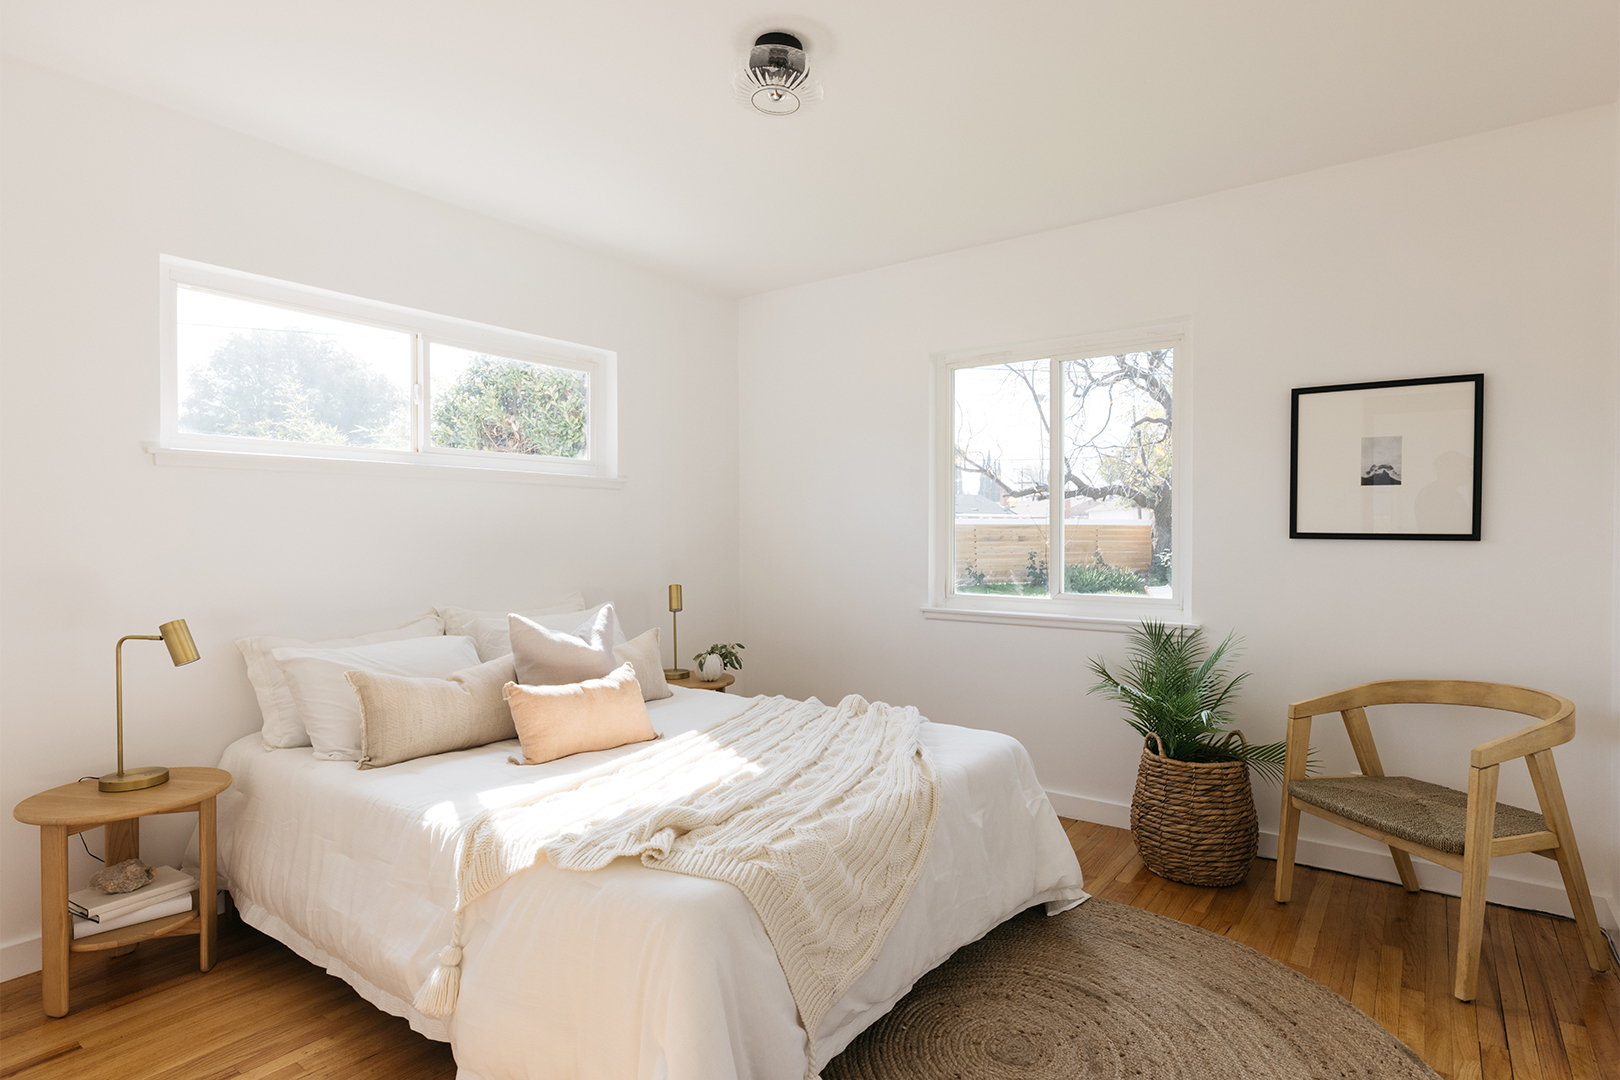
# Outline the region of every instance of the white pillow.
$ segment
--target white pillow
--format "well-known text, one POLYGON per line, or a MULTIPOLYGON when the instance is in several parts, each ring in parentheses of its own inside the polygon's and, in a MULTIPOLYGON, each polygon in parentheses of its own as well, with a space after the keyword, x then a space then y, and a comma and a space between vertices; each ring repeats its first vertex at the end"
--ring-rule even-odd
POLYGON ((397 628, 375 632, 351 638, 313 642, 294 638, 272 637, 251 637, 238 640, 236 644, 246 660, 247 673, 256 695, 263 719, 262 737, 267 748, 276 749, 311 745, 300 719, 290 691, 272 655, 276 648, 339 648, 414 638, 441 636, 445 632, 439 615, 430 611, 397 628))
POLYGON ((284 678, 318 759, 360 761, 362 720, 357 695, 345 678, 345 671, 356 670, 414 678, 445 678, 461 670, 480 664, 471 638, 464 636, 416 638, 336 649, 304 648, 279 648, 271 653, 284 678))
MULTIPOLYGON (((442 607, 434 609, 444 622, 444 635, 472 635, 471 624, 482 619, 499 618, 504 621, 511 609, 497 610, 478 610, 459 607, 442 607)), ((582 592, 576 591, 551 604, 520 613, 528 618, 581 611, 588 607, 582 592)))
MULTIPOLYGON (((497 617, 484 617, 477 619, 463 632, 473 636, 480 656, 486 662, 514 652, 510 632, 509 614, 502 614, 497 617)), ((603 608, 611 606, 610 602, 587 609, 577 609, 565 614, 533 615, 518 613, 524 619, 548 630, 578 635, 579 627, 592 624, 603 608)), ((613 646, 624 645, 626 638, 615 617, 613 629, 613 646)))

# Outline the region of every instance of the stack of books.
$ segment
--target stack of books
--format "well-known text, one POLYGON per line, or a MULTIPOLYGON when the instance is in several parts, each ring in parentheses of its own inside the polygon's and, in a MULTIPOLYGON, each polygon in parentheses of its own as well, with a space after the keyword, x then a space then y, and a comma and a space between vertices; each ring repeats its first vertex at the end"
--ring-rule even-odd
POLYGON ((157 866, 153 880, 141 888, 127 893, 108 894, 89 887, 69 894, 69 909, 74 917, 73 935, 75 939, 171 915, 184 913, 191 909, 191 893, 197 886, 193 876, 167 866, 157 866))

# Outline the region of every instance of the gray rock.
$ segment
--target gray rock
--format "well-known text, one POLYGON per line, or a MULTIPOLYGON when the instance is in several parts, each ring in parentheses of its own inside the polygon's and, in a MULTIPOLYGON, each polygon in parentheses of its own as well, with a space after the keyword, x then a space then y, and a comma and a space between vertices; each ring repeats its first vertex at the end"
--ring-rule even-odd
POLYGON ((140 888, 151 882, 155 875, 153 869, 138 859, 132 858, 98 871, 90 880, 90 887, 107 894, 128 893, 140 888))

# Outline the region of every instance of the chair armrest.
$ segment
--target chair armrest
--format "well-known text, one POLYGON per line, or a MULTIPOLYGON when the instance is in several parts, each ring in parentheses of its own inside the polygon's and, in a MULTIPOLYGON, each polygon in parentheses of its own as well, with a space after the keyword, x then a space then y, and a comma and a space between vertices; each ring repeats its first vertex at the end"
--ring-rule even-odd
POLYGON ((1576 733, 1572 706, 1568 711, 1549 720, 1542 721, 1513 733, 1474 747, 1471 752, 1471 767, 1483 768, 1543 751, 1570 741, 1576 733))

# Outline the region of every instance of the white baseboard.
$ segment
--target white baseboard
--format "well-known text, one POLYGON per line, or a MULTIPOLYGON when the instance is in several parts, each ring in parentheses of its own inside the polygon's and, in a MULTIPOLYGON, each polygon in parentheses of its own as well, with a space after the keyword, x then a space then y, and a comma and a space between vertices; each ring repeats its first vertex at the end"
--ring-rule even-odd
MULTIPOLYGON (((1297 864, 1393 883, 1399 880, 1387 849, 1369 850, 1346 844, 1301 838, 1297 850, 1297 864)), ((1493 869, 1488 885, 1487 898, 1491 903, 1571 917, 1572 910, 1563 886, 1528 880, 1506 871, 1493 869)), ((1048 789, 1049 800, 1061 816, 1129 829, 1129 806, 1048 789)), ((1422 889, 1450 896, 1460 896, 1460 875, 1437 865, 1415 859, 1414 864, 1422 889)), ((1613 935, 1620 934, 1615 898, 1594 893, 1593 898, 1599 922, 1613 935)), ((1264 858, 1275 859, 1277 849, 1276 832, 1261 830, 1258 853, 1264 858)))
POLYGON ((31 936, 19 939, 0 946, 0 981, 8 980, 41 970, 41 937, 37 933, 31 936))
POLYGON ((1126 829, 1130 827, 1128 806, 1048 789, 1046 795, 1059 816, 1126 829))

